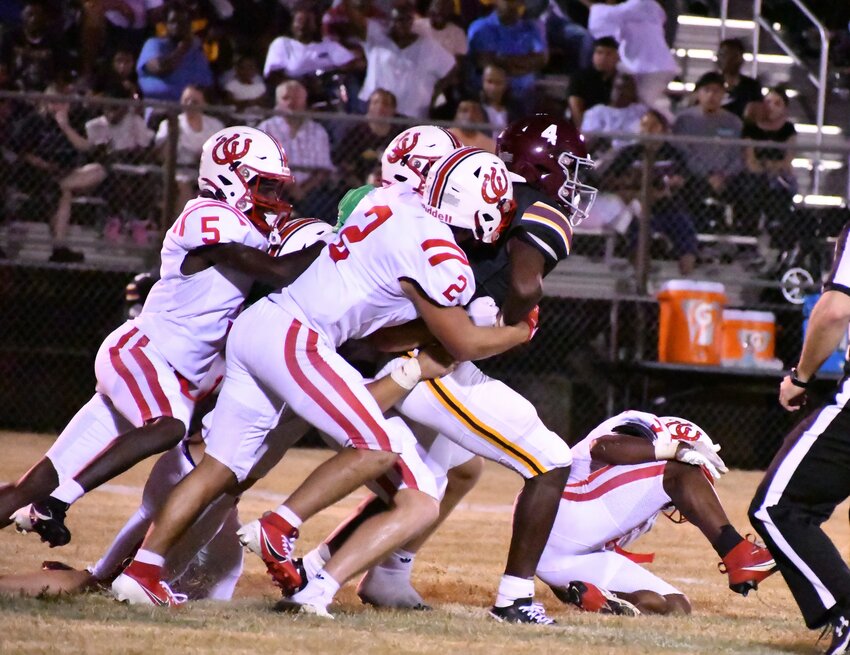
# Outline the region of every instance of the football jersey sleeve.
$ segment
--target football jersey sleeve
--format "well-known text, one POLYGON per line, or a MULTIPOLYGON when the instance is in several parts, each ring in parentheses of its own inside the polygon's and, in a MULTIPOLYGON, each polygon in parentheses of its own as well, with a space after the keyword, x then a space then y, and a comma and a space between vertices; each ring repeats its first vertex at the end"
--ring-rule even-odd
POLYGON ((171 228, 171 234, 177 244, 188 251, 220 243, 239 243, 256 248, 266 248, 267 240, 250 222, 243 214, 223 203, 212 201, 207 203, 200 203, 183 212, 171 228))
POLYGON ((570 254, 573 235, 572 227, 566 215, 553 204, 539 199, 526 207, 512 226, 511 236, 520 236, 543 253, 548 266, 553 266, 558 262, 564 259, 570 254))
POLYGON ((416 265, 416 269, 411 277, 434 303, 445 307, 466 305, 472 300, 475 290, 475 282, 473 273, 465 254, 451 238, 436 237, 423 239, 419 245, 421 253, 416 265))
POLYGON ((823 288, 824 291, 831 290, 836 290, 844 293, 850 295, 850 252, 847 247, 848 237, 850 234, 850 221, 844 227, 836 242, 833 262, 832 267, 827 276, 823 288))

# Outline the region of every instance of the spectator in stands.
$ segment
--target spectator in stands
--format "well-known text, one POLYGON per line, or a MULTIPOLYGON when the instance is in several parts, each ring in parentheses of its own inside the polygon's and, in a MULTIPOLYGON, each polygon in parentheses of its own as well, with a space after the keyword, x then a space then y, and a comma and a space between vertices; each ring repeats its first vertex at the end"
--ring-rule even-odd
MULTIPOLYGON (((594 37, 612 36, 620 43, 620 55, 624 68, 635 76, 639 100, 648 106, 654 106, 664 100, 668 84, 679 71, 665 38, 664 25, 667 19, 664 10, 656 0, 605 0, 590 5, 588 28, 594 37)), ((582 0, 586 5, 591 0, 582 0)))
POLYGON ((263 74, 270 86, 275 87, 285 79, 297 79, 310 88, 313 88, 306 77, 315 77, 317 73, 346 69, 355 59, 355 54, 338 42, 328 38, 320 38, 317 15, 308 5, 298 6, 293 15, 291 29, 291 36, 279 36, 270 44, 266 57, 263 74))
MULTIPOLYGON (((739 174, 743 166, 740 147, 709 143, 690 143, 682 145, 691 175, 688 195, 691 201, 691 208, 699 220, 709 224, 717 218, 713 209, 709 209, 712 200, 728 200, 735 189, 728 183, 739 174)), ((725 91, 723 75, 716 72, 706 72, 696 82, 697 105, 684 110, 677 115, 673 125, 673 134, 681 135, 735 139, 741 137, 742 121, 736 115, 722 108, 725 91)))
MULTIPOLYGON (((72 200, 75 193, 93 189, 101 183, 106 175, 102 165, 95 163, 86 163, 85 155, 92 147, 73 121, 68 101, 45 101, 39 104, 38 109, 23 116, 14 127, 9 147, 17 154, 18 160, 15 170, 15 184, 21 191, 37 197, 34 206, 42 208, 47 206, 52 213, 50 220, 53 249, 49 261, 63 263, 83 262, 84 254, 68 248, 68 239, 72 200)), ((53 83, 46 88, 45 93, 61 95, 71 93, 68 83, 53 83)))
POLYGON ((592 58, 594 47, 594 39, 586 27, 577 21, 572 14, 570 0, 548 0, 548 5, 542 16, 549 53, 550 62, 557 66, 557 72, 571 75, 580 70, 588 68, 592 65, 592 58))
MULTIPOLYGON (((176 167, 177 195, 174 206, 181 207, 190 199, 196 195, 197 183, 197 168, 203 143, 216 132, 225 126, 220 119, 202 113, 206 102, 205 92, 199 86, 189 85, 183 89, 180 99, 183 110, 177 118, 178 131, 177 138, 176 167)), ((169 134, 169 119, 163 119, 159 124, 155 137, 155 145, 161 157, 165 156, 169 134)))
POLYGON ((322 15, 322 35, 348 46, 355 40, 360 40, 364 39, 362 24, 370 20, 374 20, 382 24, 386 22, 387 17, 385 13, 375 6, 371 0, 335 0, 332 6, 322 15))
POLYGON ((474 146, 495 154, 495 141, 489 134, 471 126, 486 123, 487 119, 486 114, 480 102, 475 99, 463 99, 458 105, 454 118, 457 124, 449 129, 461 142, 465 146, 474 146))
MULTIPOLYGON (((638 134, 641 120, 647 111, 647 106, 638 101, 635 80, 631 74, 620 72, 615 77, 609 103, 595 105, 586 112, 580 128, 585 132, 622 132, 638 134)), ((607 139, 599 134, 589 138, 588 148, 598 154, 600 148, 604 149, 607 139)), ((633 141, 621 138, 615 138, 609 142, 611 147, 618 149, 633 141)))
POLYGON ((362 186, 370 172, 379 166, 383 152, 397 133, 398 128, 385 120, 395 115, 397 104, 395 96, 385 89, 376 89, 369 97, 366 115, 368 120, 355 123, 347 130, 333 151, 333 161, 340 173, 345 187, 354 188, 362 186))
POLYGON ((582 125, 584 113, 592 107, 598 104, 606 104, 610 100, 611 90, 619 61, 618 44, 614 38, 608 36, 595 39, 591 66, 578 71, 571 79, 568 94, 568 104, 573 123, 578 126, 582 125))
MULTIPOLYGON (((615 190, 622 195, 625 202, 640 198, 645 158, 649 158, 651 169, 649 196, 650 204, 650 230, 663 236, 672 246, 671 251, 678 261, 679 270, 682 275, 692 274, 696 264, 698 249, 697 235, 693 219, 683 194, 689 174, 686 159, 682 152, 667 142, 649 141, 627 146, 620 150, 602 175, 605 190, 615 190)), ((669 122, 662 112, 650 108, 640 120, 640 133, 648 135, 668 134, 671 130, 669 122)), ((638 221, 633 221, 628 232, 633 254, 637 243, 638 221)))
POLYGON ((266 106, 266 87, 259 72, 259 65, 256 57, 249 53, 238 53, 235 58, 235 63, 232 75, 223 85, 223 89, 227 102, 235 107, 237 111, 241 112, 266 106))
POLYGON ((494 136, 506 127, 508 123, 516 118, 518 113, 510 96, 506 71, 495 64, 485 66, 482 76, 482 87, 479 99, 487 117, 487 122, 494 126, 494 136))
MULTIPOLYGON (((125 105, 108 105, 103 108, 103 113, 85 123, 86 138, 92 147, 92 158, 103 165, 109 181, 104 187, 104 197, 108 204, 110 216, 104 227, 104 236, 108 242, 114 243, 118 241, 123 230, 128 227, 138 245, 147 245, 147 231, 146 210, 154 205, 153 186, 147 172, 135 167, 147 161, 154 135, 142 117, 125 105)), ((119 87, 108 90, 112 98, 131 99, 135 96, 126 88, 119 87)))
POLYGON ((145 40, 149 36, 150 29, 160 20, 164 19, 165 9, 163 0, 88 0, 81 3, 81 10, 79 22, 79 36, 81 48, 81 69, 85 76, 95 73, 99 63, 121 49, 127 50, 135 57, 141 50, 145 40))
MULTIPOLYGON (((736 219, 748 233, 756 233, 760 227, 766 227, 776 242, 783 245, 790 226, 790 214, 793 197, 797 190, 797 182, 792 169, 793 150, 770 147, 748 146, 745 150, 746 171, 739 179, 736 209, 736 219), (766 220, 766 225, 760 226, 762 213, 766 220)), ((796 130, 794 124, 788 120, 788 96, 783 87, 772 87, 762 101, 762 109, 756 113, 755 119, 744 124, 742 137, 759 141, 783 143, 791 145, 796 141, 796 130)))
POLYGON ((212 72, 199 40, 192 34, 189 14, 185 9, 176 6, 168 10, 166 21, 166 37, 151 37, 144 44, 137 63, 140 88, 146 98, 178 101, 187 86, 210 87, 213 83, 212 72))
POLYGON ((426 16, 414 19, 413 30, 417 35, 429 37, 439 44, 457 60, 467 54, 468 46, 466 34, 462 28, 452 21, 454 5, 453 0, 431 0, 426 16))
POLYGON ((21 13, 21 26, 0 34, 0 57, 9 67, 12 78, 20 80, 19 87, 23 90, 33 90, 42 91, 50 81, 56 79, 59 71, 67 71, 73 67, 73 62, 67 61, 71 56, 71 49, 58 34, 51 32, 47 7, 43 0, 28 0, 24 3, 21 13))
POLYGON ((754 78, 741 74, 741 70, 744 60, 744 44, 739 38, 731 38, 721 41, 717 53, 717 65, 720 72, 723 76, 726 93, 722 107, 744 119, 752 110, 753 103, 759 103, 762 99, 762 93, 761 84, 754 78))
POLYGON ((276 101, 275 110, 285 113, 260 122, 258 128, 270 134, 284 146, 295 181, 288 186, 288 194, 299 216, 307 216, 330 220, 333 215, 333 208, 339 196, 329 186, 331 174, 334 170, 330 155, 329 137, 325 129, 316 122, 298 114, 307 109, 307 89, 295 79, 280 83, 275 92, 276 101))
POLYGON ((138 84, 138 79, 135 68, 135 55, 128 49, 119 47, 111 57, 109 67, 103 71, 95 85, 95 90, 104 91, 111 89, 124 89, 133 96, 141 96, 141 90, 138 84))
MULTIPOLYGON (((375 20, 361 21, 357 26, 360 34, 365 37, 364 47, 367 60, 366 76, 359 97, 364 103, 375 89, 383 88, 392 92, 398 100, 398 114, 420 118, 427 115, 451 80, 455 65, 455 58, 430 37, 417 35, 413 30, 414 8, 410 0, 396 0, 391 11, 389 24, 386 30, 375 20)), ((354 19, 359 20, 359 14, 351 14, 354 19)))
POLYGON ((545 41, 538 23, 521 16, 525 4, 524 0, 496 0, 494 10, 487 16, 473 22, 468 29, 469 52, 473 66, 472 84, 475 89, 480 88, 480 74, 487 65, 496 64, 507 72, 513 97, 527 109, 534 105, 534 84, 537 73, 545 66, 547 58, 545 41))

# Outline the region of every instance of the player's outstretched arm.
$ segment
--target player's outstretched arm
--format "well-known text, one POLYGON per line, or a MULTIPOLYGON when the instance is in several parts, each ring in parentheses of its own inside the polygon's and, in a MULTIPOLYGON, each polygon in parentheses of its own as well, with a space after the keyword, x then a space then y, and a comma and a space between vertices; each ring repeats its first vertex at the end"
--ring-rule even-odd
POLYGON ((366 387, 384 413, 400 401, 422 380, 434 379, 450 373, 456 364, 441 346, 435 344, 417 353, 415 357, 406 360, 403 365, 386 375, 367 384, 366 387))
POLYGON ((529 340, 536 326, 531 326, 524 321, 505 327, 476 327, 471 321, 463 308, 456 306, 446 307, 435 304, 413 283, 407 280, 401 280, 401 288, 416 307, 418 312, 433 335, 456 361, 469 361, 482 359, 502 353, 529 340))
POLYGON ((181 271, 187 276, 214 265, 227 266, 250 276, 257 281, 278 288, 286 286, 295 280, 315 259, 325 244, 321 242, 299 251, 290 254, 274 257, 255 248, 243 244, 231 242, 211 245, 193 250, 185 259, 181 271))

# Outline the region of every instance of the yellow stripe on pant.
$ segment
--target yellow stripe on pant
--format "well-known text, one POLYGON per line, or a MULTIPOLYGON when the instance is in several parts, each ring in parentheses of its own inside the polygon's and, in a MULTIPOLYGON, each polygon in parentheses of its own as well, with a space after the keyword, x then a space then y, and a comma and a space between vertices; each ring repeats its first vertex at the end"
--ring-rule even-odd
POLYGON ((442 405, 472 431, 482 437, 528 469, 534 475, 539 475, 548 471, 534 457, 515 444, 505 438, 492 428, 481 423, 447 388, 438 378, 426 381, 432 392, 442 405))

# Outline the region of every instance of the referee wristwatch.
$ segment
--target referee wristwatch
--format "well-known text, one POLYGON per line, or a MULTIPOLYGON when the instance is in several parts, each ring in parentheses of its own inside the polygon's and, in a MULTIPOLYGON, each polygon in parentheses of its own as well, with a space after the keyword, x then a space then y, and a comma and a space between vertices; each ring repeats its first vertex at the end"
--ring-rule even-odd
POLYGON ((809 380, 805 381, 801 380, 798 376, 798 371, 797 367, 792 367, 790 371, 790 381, 793 385, 803 389, 808 389, 811 385, 814 379, 813 375, 809 380))

